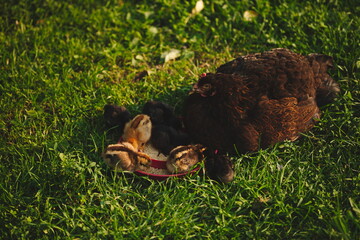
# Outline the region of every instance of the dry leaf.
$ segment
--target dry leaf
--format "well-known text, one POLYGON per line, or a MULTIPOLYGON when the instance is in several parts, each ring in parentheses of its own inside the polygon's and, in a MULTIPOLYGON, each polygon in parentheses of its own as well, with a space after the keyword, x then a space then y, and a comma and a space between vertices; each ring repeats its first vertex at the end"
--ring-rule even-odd
POLYGON ((201 0, 200 0, 196 2, 195 8, 192 9, 192 14, 196 15, 197 14, 201 12, 204 8, 204 2, 201 0))
POLYGON ((258 13, 252 10, 248 10, 244 12, 243 17, 245 21, 251 21, 255 19, 258 15, 258 13))
POLYGON ((170 50, 165 52, 160 56, 165 59, 163 60, 166 62, 167 62, 171 60, 173 60, 181 56, 181 51, 177 49, 172 49, 170 50))
POLYGON ((152 26, 151 27, 150 26, 148 30, 151 34, 156 35, 158 33, 158 29, 156 27, 152 26))

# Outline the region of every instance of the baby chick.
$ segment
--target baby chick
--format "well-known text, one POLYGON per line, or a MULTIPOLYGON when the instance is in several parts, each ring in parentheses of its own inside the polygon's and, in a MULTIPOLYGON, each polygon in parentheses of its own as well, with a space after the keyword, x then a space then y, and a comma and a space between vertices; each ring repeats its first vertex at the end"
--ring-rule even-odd
POLYGON ((173 112, 173 108, 166 104, 158 101, 148 101, 144 106, 142 112, 142 113, 147 115, 150 116, 153 125, 158 125, 158 124, 170 126, 175 128, 176 129, 180 129, 181 127, 181 121, 175 116, 173 112))
POLYGON ((172 107, 162 102, 156 101, 148 101, 144 106, 142 112, 150 116, 153 126, 151 138, 151 142, 154 147, 159 150, 159 153, 163 153, 164 155, 168 155, 173 148, 180 145, 185 145, 190 144, 190 142, 187 134, 186 134, 181 131, 182 127, 182 123, 180 119, 176 117, 173 111, 172 107))
POLYGON ((149 116, 148 116, 144 114, 139 114, 129 122, 125 124, 124 133, 121 140, 134 143, 134 148, 138 150, 142 150, 143 149, 145 144, 149 141, 151 136, 152 124, 149 116))
POLYGON ((210 178, 220 182, 227 183, 231 182, 233 180, 234 176, 234 168, 233 164, 228 156, 217 152, 217 151, 212 150, 208 149, 204 152, 205 158, 205 167, 206 173, 210 178))
POLYGON ((132 143, 128 142, 122 142, 117 144, 112 144, 107 147, 102 156, 106 164, 112 168, 117 171, 135 171, 141 165, 150 166, 151 160, 149 156, 143 153, 137 151, 134 147, 132 143))
POLYGON ((206 148, 199 144, 194 145, 180 146, 179 146, 173 149, 170 153, 168 157, 166 165, 169 172, 174 173, 181 173, 189 171, 195 164, 199 162, 204 158, 203 153, 204 152, 206 148))
POLYGON ((156 148, 159 152, 165 155, 169 155, 170 151, 177 146, 190 144, 190 142, 189 138, 187 134, 177 130, 172 127, 164 125, 155 125, 152 130, 151 140, 150 140, 154 148, 156 148))
POLYGON ((104 119, 107 126, 107 127, 111 128, 117 126, 121 129, 121 132, 123 130, 126 123, 131 120, 131 116, 130 113, 125 107, 121 106, 107 104, 107 105, 104 106, 104 119))

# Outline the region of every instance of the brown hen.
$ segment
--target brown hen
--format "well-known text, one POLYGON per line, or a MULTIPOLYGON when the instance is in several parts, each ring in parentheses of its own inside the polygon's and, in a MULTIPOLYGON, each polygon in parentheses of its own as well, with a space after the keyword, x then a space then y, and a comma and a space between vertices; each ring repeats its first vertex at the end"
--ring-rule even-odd
POLYGON ((185 101, 184 108, 184 123, 187 130, 193 140, 213 149, 217 149, 222 152, 242 152, 254 151, 284 140, 296 140, 302 132, 309 130, 320 116, 318 107, 332 101, 339 91, 339 85, 328 75, 327 70, 333 66, 331 57, 320 54, 311 54, 306 57, 286 49, 274 49, 270 51, 242 56, 219 67, 214 75, 210 73, 201 77, 185 101))

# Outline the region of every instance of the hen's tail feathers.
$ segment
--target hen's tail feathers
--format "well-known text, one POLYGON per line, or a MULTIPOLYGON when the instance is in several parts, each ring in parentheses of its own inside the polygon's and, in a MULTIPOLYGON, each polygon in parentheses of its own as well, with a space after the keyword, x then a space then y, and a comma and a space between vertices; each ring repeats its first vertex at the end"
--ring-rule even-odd
POLYGON ((327 104, 332 102, 336 97, 340 91, 339 84, 334 80, 331 77, 327 72, 327 70, 333 68, 333 61, 332 57, 326 55, 314 53, 309 55, 308 56, 309 61, 314 73, 314 76, 319 84, 316 94, 316 102, 319 107, 327 104))

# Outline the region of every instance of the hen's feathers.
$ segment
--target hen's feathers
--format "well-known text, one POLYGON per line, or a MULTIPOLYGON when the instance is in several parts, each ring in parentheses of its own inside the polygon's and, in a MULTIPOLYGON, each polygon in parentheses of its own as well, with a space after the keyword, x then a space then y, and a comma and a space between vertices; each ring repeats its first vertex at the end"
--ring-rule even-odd
POLYGON ((328 75, 327 71, 332 65, 332 58, 328 56, 319 54, 312 54, 306 57, 286 49, 274 49, 268 52, 252 54, 240 57, 221 66, 217 69, 217 73, 204 76, 199 79, 198 83, 194 85, 193 93, 189 95, 184 104, 184 124, 194 140, 207 146, 216 149, 233 152, 235 147, 239 152, 256 151, 260 147, 265 147, 285 139, 294 140, 298 137, 300 133, 309 130, 314 124, 315 119, 320 117, 318 106, 331 100, 339 90, 337 83, 328 75))
POLYGON ((340 91, 339 85, 335 82, 327 72, 329 69, 333 68, 333 61, 332 57, 326 55, 313 53, 313 54, 308 55, 308 60, 312 69, 314 73, 315 82, 319 82, 320 84, 316 92, 316 99, 318 106, 322 106, 332 102, 337 95, 340 91))
POLYGON ((254 81, 258 82, 262 89, 267 90, 266 95, 270 98, 279 99, 279 98, 295 96, 300 97, 308 94, 311 96, 315 96, 315 83, 313 80, 314 75, 310 68, 309 62, 307 58, 299 54, 294 53, 287 49, 275 49, 267 52, 247 55, 236 59, 219 67, 216 72, 220 73, 237 74, 237 75, 246 76, 254 81))
POLYGON ((300 102, 295 98, 291 97, 279 99, 270 99, 263 97, 259 102, 258 106, 255 111, 253 119, 254 121, 254 127, 258 131, 260 139, 261 147, 266 147, 275 143, 283 141, 287 139, 293 141, 299 137, 299 133, 309 130, 314 125, 315 121, 314 119, 319 117, 319 111, 312 97, 300 102))
POLYGON ((278 99, 285 97, 296 97, 300 99, 308 96, 316 98, 317 103, 320 107, 332 101, 340 90, 338 85, 327 73, 328 69, 333 68, 333 62, 332 57, 325 55, 316 53, 305 56, 295 53, 287 49, 277 48, 267 52, 246 55, 224 64, 217 69, 217 73, 235 74, 248 77, 254 82, 258 82, 263 89, 267 89, 266 95, 270 98, 278 99))

